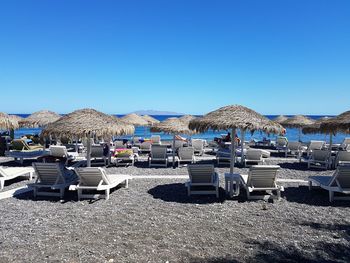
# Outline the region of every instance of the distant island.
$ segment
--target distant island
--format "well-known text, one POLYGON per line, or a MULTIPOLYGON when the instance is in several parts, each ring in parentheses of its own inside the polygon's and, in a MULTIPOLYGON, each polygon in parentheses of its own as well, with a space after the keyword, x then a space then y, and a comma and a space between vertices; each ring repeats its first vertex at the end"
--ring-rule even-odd
POLYGON ((137 110, 139 111, 130 112, 133 113, 140 115, 184 115, 186 114, 176 112, 166 111, 149 110, 137 110))

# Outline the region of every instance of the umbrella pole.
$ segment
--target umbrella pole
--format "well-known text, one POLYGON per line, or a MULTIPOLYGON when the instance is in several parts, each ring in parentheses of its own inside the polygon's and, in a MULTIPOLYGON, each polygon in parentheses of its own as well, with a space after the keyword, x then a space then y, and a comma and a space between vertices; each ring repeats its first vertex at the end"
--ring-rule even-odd
POLYGON ((301 130, 302 128, 300 126, 299 131, 299 142, 301 142, 301 130))
POLYGON ((232 128, 231 141, 231 153, 230 170, 230 174, 233 174, 233 170, 235 161, 235 137, 236 129, 234 128, 232 128))
POLYGON ((78 152, 78 140, 76 137, 75 142, 75 151, 78 152))
POLYGON ((173 138, 172 153, 173 157, 172 155, 173 159, 172 161, 173 163, 173 168, 175 168, 175 135, 174 133, 173 138))
POLYGON ((245 130, 242 129, 241 132, 241 163, 242 167, 244 163, 244 144, 245 134, 245 130))
POLYGON ((88 133, 87 146, 87 167, 91 167, 91 137, 90 133, 88 133))

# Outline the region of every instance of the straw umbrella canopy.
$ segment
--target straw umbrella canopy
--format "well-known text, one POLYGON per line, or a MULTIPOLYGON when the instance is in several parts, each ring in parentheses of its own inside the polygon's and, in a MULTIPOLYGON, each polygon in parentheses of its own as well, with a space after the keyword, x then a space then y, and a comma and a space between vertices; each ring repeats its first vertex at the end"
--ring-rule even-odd
POLYGON ((18 121, 17 121, 12 117, 6 113, 0 112, 0 130, 13 130, 18 128, 19 126, 18 121))
POLYGON ((317 120, 312 124, 305 126, 302 129, 302 133, 305 134, 314 134, 318 133, 329 134, 330 136, 329 142, 330 146, 330 152, 332 149, 332 140, 333 134, 334 133, 322 130, 321 131, 321 126, 323 122, 328 121, 326 120, 331 119, 328 117, 323 117, 317 120))
POLYGON ((279 115, 279 116, 273 119, 273 121, 277 122, 278 123, 282 123, 286 121, 287 119, 288 121, 288 117, 287 117, 283 115, 279 115))
POLYGON ((62 117, 58 114, 54 112, 47 110, 43 110, 41 111, 35 112, 26 118, 25 118, 19 122, 20 126, 23 127, 43 127, 49 124, 50 123, 54 122, 61 118, 62 117))
POLYGON ((130 113, 132 114, 129 114, 120 118, 123 121, 129 124, 131 124, 135 126, 148 126, 148 121, 147 121, 140 116, 134 113, 130 113))
POLYGON ((184 123, 188 123, 192 120, 196 118, 195 116, 191 115, 184 115, 179 118, 180 120, 186 122, 184 123))
POLYGON ((217 110, 211 112, 207 114, 202 117, 192 120, 189 124, 189 128, 198 132, 204 132, 210 129, 217 130, 232 130, 231 141, 231 152, 230 173, 233 173, 234 162, 235 158, 235 140, 236 129, 240 129, 242 134, 242 156, 243 154, 243 150, 244 134, 246 130, 253 132, 257 130, 263 131, 267 133, 281 133, 283 127, 279 124, 270 120, 258 113, 246 107, 239 105, 230 105, 221 108, 217 110))
POLYGON ((313 124, 315 121, 308 117, 301 115, 296 115, 292 117, 287 119, 286 121, 281 122, 281 125, 288 128, 295 128, 299 129, 299 142, 301 139, 301 132, 303 127, 313 124))
POLYGON ((100 112, 93 109, 82 109, 73 112, 64 116, 55 122, 48 124, 44 130, 42 131, 42 135, 45 136, 54 135, 58 137, 88 137, 87 144, 87 166, 91 166, 90 153, 91 147, 90 143, 90 139, 91 135, 95 134, 97 136, 106 138, 107 137, 111 137, 114 135, 119 135, 132 134, 134 131, 134 126, 126 123, 118 119, 100 112))
POLYGON ((175 118, 169 118, 159 123, 152 126, 151 129, 152 132, 163 132, 174 135, 173 136, 173 145, 172 149, 173 163, 173 167, 175 167, 175 138, 176 134, 192 134, 196 133, 193 130, 189 129, 188 125, 189 123, 174 117, 175 118))
POLYGON ((342 132, 346 133, 350 133, 350 111, 347 111, 337 116, 324 121, 324 123, 323 121, 320 128, 323 132, 334 133, 342 132))
POLYGON ((157 123, 160 123, 160 121, 148 115, 143 115, 142 117, 146 122, 147 120, 148 124, 152 126, 153 125, 157 123))

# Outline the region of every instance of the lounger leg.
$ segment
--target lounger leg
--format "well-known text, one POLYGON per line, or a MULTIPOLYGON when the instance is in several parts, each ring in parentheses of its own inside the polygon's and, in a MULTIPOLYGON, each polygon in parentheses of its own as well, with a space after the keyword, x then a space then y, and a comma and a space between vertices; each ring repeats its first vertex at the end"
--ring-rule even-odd
POLYGON ((0 189, 2 190, 4 187, 4 180, 0 180, 0 189))
POLYGON ((110 189, 106 189, 105 192, 105 199, 108 200, 109 198, 110 193, 110 189))
POLYGON ((312 190, 312 181, 309 181, 309 190, 312 190))
POLYGON ((333 202, 334 198, 334 192, 333 191, 329 191, 329 201, 332 202, 333 202))
POLYGON ((125 188, 128 188, 128 179, 126 179, 125 184, 125 188))
POLYGON ((78 189, 77 191, 78 197, 78 201, 82 200, 81 199, 82 191, 82 189, 78 189))
POLYGON ((219 188, 217 184, 216 189, 216 198, 219 198, 219 188))
POLYGON ((33 189, 33 196, 35 200, 37 196, 37 189, 35 186, 33 189))
POLYGON ((65 189, 64 188, 60 188, 60 201, 63 201, 64 193, 65 189))
POLYGON ((277 200, 280 200, 281 196, 281 192, 279 188, 277 191, 277 200))
POLYGON ((29 175, 29 180, 32 180, 33 178, 33 172, 30 172, 29 175))
POLYGON ((191 195, 190 186, 188 184, 187 188, 187 192, 189 197, 191 195))

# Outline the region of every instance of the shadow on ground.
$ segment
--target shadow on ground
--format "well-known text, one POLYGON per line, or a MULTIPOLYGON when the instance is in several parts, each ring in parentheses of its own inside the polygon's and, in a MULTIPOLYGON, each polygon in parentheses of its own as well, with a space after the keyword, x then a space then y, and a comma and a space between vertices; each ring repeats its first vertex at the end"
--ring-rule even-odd
MULTIPOLYGON (((328 191, 325 190, 320 188, 314 188, 310 191, 308 187, 309 186, 301 186, 297 187, 286 187, 283 193, 282 194, 283 198, 287 200, 289 202, 304 204, 315 206, 330 206, 345 207, 349 207, 350 205, 348 201, 346 201, 336 200, 331 203, 329 201, 329 196, 328 191)), ((335 193, 335 195, 340 195, 339 193, 335 193)))
POLYGON ((225 202, 226 198, 224 189, 219 188, 219 198, 216 198, 215 195, 199 195, 187 196, 187 189, 183 183, 173 183, 171 184, 167 184, 159 185, 149 190, 148 193, 156 199, 160 199, 166 202, 187 203, 207 204, 208 203, 221 203, 225 202))

